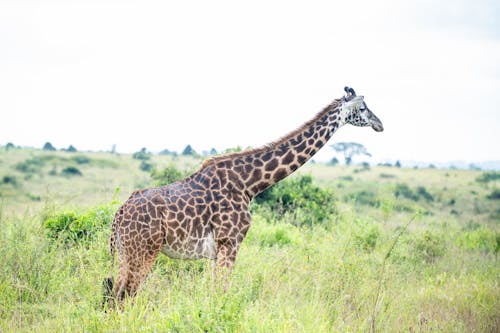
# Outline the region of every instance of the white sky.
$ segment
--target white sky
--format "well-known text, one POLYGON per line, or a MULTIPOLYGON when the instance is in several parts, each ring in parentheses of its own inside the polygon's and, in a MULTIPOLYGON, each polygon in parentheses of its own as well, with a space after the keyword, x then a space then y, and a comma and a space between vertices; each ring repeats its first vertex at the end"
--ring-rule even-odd
MULTIPOLYGON (((144 147, 152 151, 167 149, 180 151, 189 143, 198 151, 239 146, 259 146, 282 136, 308 120, 333 99, 342 96, 344 84, 353 86, 384 124, 385 132, 377 133, 368 128, 343 127, 329 142, 354 141, 364 144, 376 159, 437 161, 462 160, 474 162, 500 159, 500 1, 282 1, 255 1, 242 3, 234 1, 14 1, 0 0, 0 143, 40 147, 48 140, 59 149, 73 144, 78 150, 110 150, 115 143, 119 152, 132 152, 144 147)), ((326 146, 321 153, 331 156, 333 151, 326 146)))

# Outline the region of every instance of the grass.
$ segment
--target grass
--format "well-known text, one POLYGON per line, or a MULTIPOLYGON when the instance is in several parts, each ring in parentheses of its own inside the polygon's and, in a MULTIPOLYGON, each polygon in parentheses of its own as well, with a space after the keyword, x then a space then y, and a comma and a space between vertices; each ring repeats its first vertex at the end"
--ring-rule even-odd
MULTIPOLYGON (((149 174, 140 169, 140 162, 127 155, 120 156, 102 153, 78 153, 80 164, 71 158, 72 154, 21 149, 0 152, 0 176, 16 177, 15 187, 10 181, 0 184, 0 328, 4 332, 136 332, 387 332, 497 332, 500 327, 500 302, 498 253, 500 240, 497 201, 486 198, 498 185, 498 180, 492 178, 486 186, 476 180, 483 172, 433 169, 419 170, 379 167, 355 174, 353 167, 308 164, 301 173, 311 174, 315 183, 334 192, 336 209, 330 218, 312 226, 295 224, 291 216, 275 214, 266 210, 255 210, 252 225, 239 253, 229 290, 226 294, 213 287, 211 262, 205 260, 193 261, 173 260, 161 255, 142 288, 135 304, 127 303, 125 311, 107 313, 101 310, 102 281, 107 275, 110 262, 108 247, 109 228, 97 228, 82 242, 48 237, 45 221, 64 212, 74 212, 91 228, 102 206, 116 199, 121 202, 135 187, 148 186, 153 182, 149 174), (30 177, 15 168, 18 163, 46 155, 53 156, 30 177), (422 186, 433 200, 396 197, 394 191, 403 183, 415 194, 422 186), (60 171, 69 166, 77 167, 83 174, 77 178, 48 174, 54 167, 60 171), (359 197, 358 193, 370 193, 369 198, 359 197), (420 212, 417 218, 407 225, 416 212, 420 212), (33 201, 29 196, 40 196, 40 201, 33 201)), ((158 168, 174 165, 181 169, 195 169, 200 160, 151 155, 150 162, 158 168)))

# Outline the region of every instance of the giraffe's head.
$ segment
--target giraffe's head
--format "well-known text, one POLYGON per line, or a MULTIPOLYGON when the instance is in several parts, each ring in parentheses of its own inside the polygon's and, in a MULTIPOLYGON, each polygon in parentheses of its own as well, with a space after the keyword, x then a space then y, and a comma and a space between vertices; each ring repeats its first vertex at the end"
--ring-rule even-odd
POLYGON ((363 127, 367 126, 371 126, 375 131, 379 132, 383 131, 383 124, 378 118, 368 107, 364 101, 364 96, 356 96, 353 89, 349 87, 350 91, 347 97, 343 98, 341 108, 341 116, 344 120, 344 123, 363 127))

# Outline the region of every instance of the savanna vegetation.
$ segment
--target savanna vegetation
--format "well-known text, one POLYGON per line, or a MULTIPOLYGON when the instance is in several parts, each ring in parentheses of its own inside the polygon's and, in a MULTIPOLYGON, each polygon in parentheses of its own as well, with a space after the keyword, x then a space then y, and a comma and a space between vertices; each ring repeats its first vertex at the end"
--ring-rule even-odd
POLYGON ((498 332, 500 328, 500 266, 498 260, 500 248, 500 173, 475 170, 406 169, 406 168, 307 164, 296 174, 260 195, 252 205, 253 224, 240 250, 228 293, 213 287, 211 262, 205 260, 191 261, 173 260, 163 256, 159 258, 134 304, 127 303, 124 311, 105 311, 101 308, 103 279, 107 276, 110 263, 108 244, 111 220, 116 209, 134 189, 165 184, 184 176, 201 165, 201 159, 183 155, 155 155, 143 150, 133 155, 45 150, 21 149, 14 147, 0 149, 0 332, 366 332, 498 332))

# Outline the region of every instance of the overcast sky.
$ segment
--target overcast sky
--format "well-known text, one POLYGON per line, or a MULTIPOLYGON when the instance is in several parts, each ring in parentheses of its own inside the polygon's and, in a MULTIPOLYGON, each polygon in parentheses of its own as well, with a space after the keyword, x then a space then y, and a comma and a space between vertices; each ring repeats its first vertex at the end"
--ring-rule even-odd
MULTIPOLYGON (((377 133, 369 128, 342 127, 329 142, 354 141, 364 144, 376 160, 465 161, 474 162, 500 159, 500 1, 253 1, 244 3, 233 1, 16 1, 0 0, 0 143, 40 147, 49 140, 57 149, 73 145, 80 150, 110 150, 115 143, 119 152, 132 152, 144 147, 152 151, 167 149, 180 151, 189 143, 198 151, 239 146, 259 146, 282 136, 304 123, 335 98, 342 97, 344 85, 353 86, 384 124, 385 132, 377 133)), ((321 154, 331 155, 332 150, 326 146, 321 154)))

